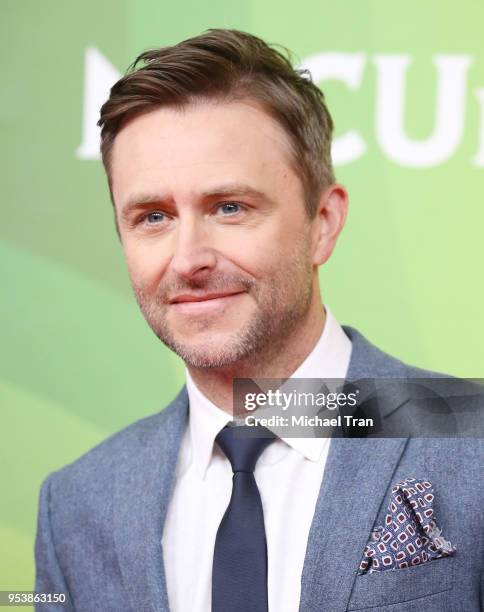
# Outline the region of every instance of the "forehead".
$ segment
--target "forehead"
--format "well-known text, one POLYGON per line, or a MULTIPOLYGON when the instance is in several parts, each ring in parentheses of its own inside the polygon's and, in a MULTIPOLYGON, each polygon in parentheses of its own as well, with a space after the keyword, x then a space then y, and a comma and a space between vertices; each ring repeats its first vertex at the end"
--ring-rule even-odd
POLYGON ((133 119, 124 126, 115 139, 112 152, 111 167, 111 177, 113 193, 116 205, 122 208, 132 193, 163 190, 172 192, 175 196, 192 195, 198 191, 206 191, 210 186, 221 182, 250 184, 253 188, 271 192, 273 196, 291 188, 302 194, 299 178, 293 170, 290 140, 282 127, 260 107, 252 103, 242 102, 217 103, 213 102, 200 102, 181 109, 166 107, 151 111, 133 119))

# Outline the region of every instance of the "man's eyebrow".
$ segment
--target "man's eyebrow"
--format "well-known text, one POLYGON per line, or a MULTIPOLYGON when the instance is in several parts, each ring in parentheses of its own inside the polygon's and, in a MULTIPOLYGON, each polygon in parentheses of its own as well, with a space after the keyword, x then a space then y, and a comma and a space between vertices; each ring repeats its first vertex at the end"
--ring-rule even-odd
POLYGON ((256 189, 246 184, 240 183, 228 183, 215 186, 200 193, 201 198, 205 199, 215 197, 231 195, 246 196, 250 196, 260 200, 270 201, 270 198, 262 191, 256 189))
MULTIPOLYGON (((197 198, 204 200, 218 197, 235 196, 248 196, 260 201, 270 203, 272 201, 267 194, 246 184, 238 183, 228 183, 215 186, 200 192, 197 198)), ((141 208, 147 205, 156 203, 161 205, 173 200, 164 193, 140 193, 131 195, 123 206, 122 211, 123 216, 135 209, 141 208)))
POLYGON ((121 210, 122 216, 126 216, 130 212, 139 208, 142 208, 147 205, 156 203, 161 204, 167 203, 168 199, 165 194, 147 193, 140 193, 138 194, 132 194, 128 199, 127 197, 126 203, 122 206, 121 210))

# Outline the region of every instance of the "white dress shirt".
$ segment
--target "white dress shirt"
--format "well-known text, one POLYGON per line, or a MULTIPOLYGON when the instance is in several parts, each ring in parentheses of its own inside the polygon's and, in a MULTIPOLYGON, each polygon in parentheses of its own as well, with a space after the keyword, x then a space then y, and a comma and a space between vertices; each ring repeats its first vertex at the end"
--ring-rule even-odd
MULTIPOLYGON (((186 370, 186 381, 189 398, 189 422, 182 441, 176 470, 174 491, 169 504, 162 540, 170 612, 211 612, 211 582, 213 555, 216 533, 231 496, 232 486, 232 471, 229 461, 214 442, 216 435, 232 419, 231 415, 217 407, 201 393, 186 370)), ((277 438, 263 452, 256 465, 254 475, 260 492, 263 509, 268 553, 268 592, 269 612, 296 612, 299 607, 302 572, 309 532, 322 479, 329 445, 328 438, 277 438)), ((351 342, 326 306, 326 319, 322 334, 315 347, 292 376, 299 378, 345 378, 351 354, 351 342)))

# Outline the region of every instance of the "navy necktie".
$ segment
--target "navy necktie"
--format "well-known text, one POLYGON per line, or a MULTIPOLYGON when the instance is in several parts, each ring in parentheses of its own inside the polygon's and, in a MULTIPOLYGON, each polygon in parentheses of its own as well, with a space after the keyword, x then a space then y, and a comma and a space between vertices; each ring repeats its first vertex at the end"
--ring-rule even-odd
POLYGON ((267 577, 267 550, 263 512, 260 495, 253 473, 257 461, 262 452, 274 440, 274 435, 264 427, 242 426, 236 427, 226 425, 216 437, 216 441, 229 460, 233 471, 233 485, 231 499, 218 529, 215 542, 212 578, 212 612, 268 612, 267 577), (242 429, 253 434, 254 430, 267 437, 241 437, 242 429), (234 429, 239 430, 234 436, 234 429))

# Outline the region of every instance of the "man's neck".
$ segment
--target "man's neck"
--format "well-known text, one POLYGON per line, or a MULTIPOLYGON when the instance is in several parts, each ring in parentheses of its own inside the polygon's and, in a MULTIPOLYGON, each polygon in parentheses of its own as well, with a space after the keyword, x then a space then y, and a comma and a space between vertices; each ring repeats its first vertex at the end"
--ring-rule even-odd
POLYGON ((285 338, 283 343, 274 350, 272 346, 255 356, 220 369, 196 368, 187 365, 189 373, 198 388, 213 404, 231 414, 233 410, 233 380, 239 378, 289 378, 299 367, 313 350, 322 334, 326 318, 323 306, 308 317, 302 325, 293 330, 291 334, 285 338))

